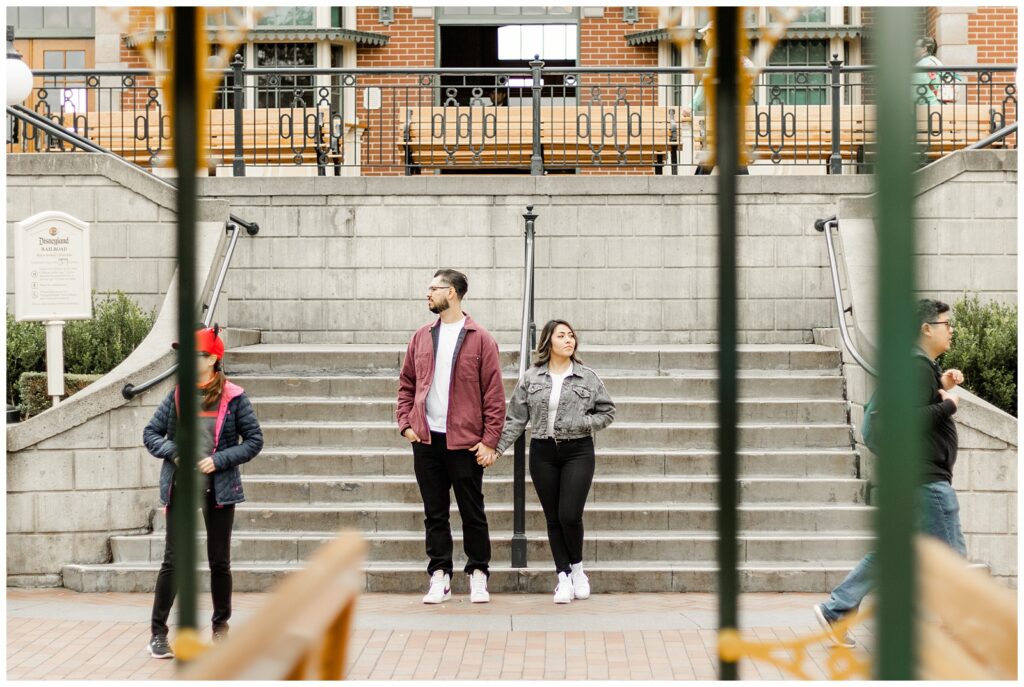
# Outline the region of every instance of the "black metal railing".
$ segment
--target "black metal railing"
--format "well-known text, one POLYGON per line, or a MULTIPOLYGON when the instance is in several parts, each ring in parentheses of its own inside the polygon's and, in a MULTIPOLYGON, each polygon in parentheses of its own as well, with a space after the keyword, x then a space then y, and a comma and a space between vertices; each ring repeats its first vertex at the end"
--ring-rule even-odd
MULTIPOLYGON (((222 75, 202 136, 211 173, 241 176, 251 167, 296 167, 315 174, 518 173, 573 173, 582 168, 606 168, 670 174, 689 173, 706 158, 707 125, 699 68, 547 67, 539 59, 516 69, 379 69, 245 68, 238 59, 222 75)), ((845 66, 836 57, 826 65, 811 67, 771 66, 761 69, 745 103, 744 146, 754 164, 817 166, 834 173, 871 170, 876 134, 874 66, 845 66)), ((169 117, 155 71, 41 70, 26 107, 136 163, 153 169, 167 160, 171 143, 169 117)), ((973 144, 1017 121, 1016 66, 945 66, 937 74, 920 67, 906 91, 917 107, 916 138, 923 163, 973 144)), ((8 152, 61 152, 71 147, 37 127, 15 121, 8 128, 8 152)), ((1016 132, 997 143, 1016 148, 1016 132)))
MULTIPOLYGON (((535 283, 534 275, 535 259, 535 222, 538 216, 534 213, 532 205, 526 207, 524 233, 524 258, 522 322, 520 343, 518 383, 521 383, 531 362, 531 352, 536 344, 536 328, 534 319, 535 283)), ((527 568, 527 541, 525 533, 525 521, 526 441, 524 432, 514 442, 513 485, 513 535, 511 543, 511 567, 516 568, 527 568)))
POLYGON ((823 233, 825 238, 837 312, 838 324, 841 337, 845 347, 856 362, 867 372, 874 377, 878 378, 878 372, 859 352, 852 340, 846 323, 845 316, 849 312, 852 316, 852 305, 848 307, 844 306, 836 256, 831 229, 838 228, 838 218, 833 214, 831 217, 816 220, 814 226, 816 230, 823 233))
MULTIPOLYGON (((244 229, 248 235, 255 236, 259 231, 259 225, 242 220, 234 215, 230 215, 230 220, 226 225, 226 230, 230 236, 228 245, 222 258, 215 283, 210 292, 210 303, 204 303, 202 307, 203 312, 202 327, 207 329, 213 325, 213 318, 226 275, 232 259, 241 230, 244 229)), ((125 399, 130 400, 150 389, 177 372, 178 364, 174 363, 165 371, 138 385, 127 383, 122 389, 122 395, 125 399)))
MULTIPOLYGON (((27 127, 32 127, 43 134, 56 140, 67 149, 75 149, 93 153, 104 154, 124 162, 122 158, 112 151, 97 144, 71 130, 65 128, 58 123, 21 106, 7 106, 7 117, 27 127)), ((203 315, 202 323, 205 328, 210 326, 241 230, 244 229, 248 235, 255 236, 259 231, 259 225, 230 214, 226 229, 230 236, 227 247, 221 261, 218 273, 209 295, 211 301, 202 305, 203 315)), ((127 384, 122 388, 122 396, 129 400, 153 387, 176 372, 176 363, 162 373, 139 385, 127 384)), ((151 177, 165 186, 177 190, 173 181, 157 177, 151 177)))

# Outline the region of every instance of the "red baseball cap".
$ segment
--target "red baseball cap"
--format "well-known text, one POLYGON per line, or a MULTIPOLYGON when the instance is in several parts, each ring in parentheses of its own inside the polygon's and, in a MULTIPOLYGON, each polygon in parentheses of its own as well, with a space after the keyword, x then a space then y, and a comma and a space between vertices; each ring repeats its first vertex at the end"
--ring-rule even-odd
MULTIPOLYGON (((217 359, 222 361, 224 356, 225 348, 223 340, 218 337, 219 327, 199 329, 195 333, 195 344, 197 352, 202 352, 214 355, 217 359)), ((179 346, 179 342, 173 342, 172 348, 177 349, 179 346)))

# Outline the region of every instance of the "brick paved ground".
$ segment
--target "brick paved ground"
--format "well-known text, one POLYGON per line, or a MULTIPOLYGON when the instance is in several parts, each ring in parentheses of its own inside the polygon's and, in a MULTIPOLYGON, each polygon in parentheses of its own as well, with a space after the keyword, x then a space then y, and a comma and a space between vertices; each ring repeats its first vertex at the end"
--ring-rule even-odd
MULTIPOLYGON (((369 594, 361 596, 348 673, 351 679, 661 679, 665 680, 714 679, 716 675, 715 645, 716 601, 712 594, 598 594, 566 606, 554 606, 549 595, 493 595, 490 605, 473 605, 460 595, 440 606, 423 606, 419 594, 369 594)), ((150 658, 146 650, 150 594, 81 594, 62 589, 38 590, 7 589, 7 678, 13 679, 167 679, 174 676, 174 663, 150 658)), ((811 594, 747 594, 741 599, 741 622, 746 637, 764 640, 784 640, 818 632, 808 607, 822 596, 811 594)), ((234 627, 242 625, 267 598, 266 594, 236 593, 234 627)), ((769 664, 744 662, 739 673, 743 679, 783 679, 787 677, 769 664)), ((820 643, 811 647, 809 673, 823 679, 831 649, 820 643)), ((864 652, 870 652, 874 640, 870 623, 854 630, 864 652)), ((203 595, 200 618, 209 618, 208 595, 203 595)), ((202 629, 209 638, 208 620, 202 629)))

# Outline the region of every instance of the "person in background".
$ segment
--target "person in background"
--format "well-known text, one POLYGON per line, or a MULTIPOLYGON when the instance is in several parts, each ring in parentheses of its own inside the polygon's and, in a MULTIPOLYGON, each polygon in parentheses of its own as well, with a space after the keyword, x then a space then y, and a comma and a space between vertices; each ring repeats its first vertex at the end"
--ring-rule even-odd
MULTIPOLYGON (((230 547, 235 505, 245 500, 239 467, 259 454, 263 446, 263 435, 251 403, 242 388, 227 380, 223 370, 224 345, 217 325, 196 331, 195 338, 198 361, 198 386, 193 392, 199 395, 198 442, 198 469, 203 476, 200 482, 202 495, 201 506, 206 529, 211 591, 213 602, 212 629, 214 641, 226 639, 231 615, 232 579, 230 564, 230 547)), ((167 639, 168 631, 167 620, 177 592, 174 577, 175 555, 172 536, 173 488, 179 458, 175 441, 180 394, 180 389, 176 386, 165 398, 143 431, 143 442, 150 454, 163 462, 160 477, 160 499, 166 514, 166 536, 164 557, 157 578, 151 617, 151 639, 147 648, 153 658, 167 659, 174 656, 167 639)))
POLYGON ((450 496, 453 489, 463 526, 464 546, 468 560, 464 570, 470 577, 470 602, 485 603, 490 599, 487 587, 491 547, 482 486, 484 463, 489 460, 501 433, 505 402, 498 345, 489 332, 461 309, 468 287, 467 275, 451 269, 438 270, 427 289, 427 308, 439 318, 417 329, 409 343, 400 375, 396 414, 400 434, 412 445, 416 480, 423 500, 430 585, 422 603, 438 604, 451 598, 453 542, 450 521, 450 496))
MULTIPOLYGON (((912 359, 918 379, 916 390, 924 431, 922 483, 916 490, 921 503, 923 532, 944 541, 959 554, 966 557, 966 546, 960 523, 958 499, 951 482, 958 449, 958 436, 953 418, 960 399, 952 390, 965 380, 959 369, 942 370, 935 360, 950 348, 954 325, 948 305, 937 300, 921 299, 918 304, 919 338, 912 359)), ((848 635, 840 636, 832 626, 847 615, 856 611, 873 586, 873 553, 868 553, 832 592, 828 601, 815 605, 812 610, 818 623, 835 644, 852 648, 856 644, 848 635)), ((880 416, 880 422, 886 422, 885 416, 880 416)))
POLYGON ((518 384, 509 403, 504 428, 495 450, 498 457, 519 438, 529 420, 532 430, 529 457, 530 473, 545 515, 550 545, 558 578, 553 602, 561 604, 590 597, 590 584, 583 568, 583 512, 595 471, 594 434, 613 423, 615 406, 598 375, 591 369, 583 366, 576 354, 578 341, 574 329, 565 320, 550 320, 542 330, 537 347, 537 361, 524 375, 518 384))

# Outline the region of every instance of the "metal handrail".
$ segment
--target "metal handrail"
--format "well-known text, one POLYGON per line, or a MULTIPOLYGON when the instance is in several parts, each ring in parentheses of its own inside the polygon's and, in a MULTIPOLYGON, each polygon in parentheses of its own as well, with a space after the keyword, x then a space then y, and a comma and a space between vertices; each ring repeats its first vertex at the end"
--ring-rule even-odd
POLYGON ((1009 135, 1016 133, 1019 123, 1015 122, 1002 128, 976 143, 966 147, 965 150, 976 150, 985 148, 993 144, 998 141, 1005 139, 1009 135))
MULTIPOLYGON (((363 75, 491 75, 495 74, 530 75, 532 70, 528 67, 398 68, 292 67, 274 68, 268 67, 242 68, 244 75, 264 76, 283 75, 338 75, 342 74, 363 75)), ((702 66, 689 67, 675 66, 658 67, 650 66, 580 66, 576 67, 544 67, 546 74, 649 74, 682 74, 703 73, 706 69, 702 66)), ((33 71, 33 75, 39 77, 88 76, 152 76, 169 74, 168 70, 136 69, 42 69, 33 71)), ((1019 66, 1010 64, 994 65, 943 65, 938 71, 979 72, 1016 72, 1019 66)), ((829 73, 832 69, 827 65, 811 65, 807 66, 767 66, 754 68, 758 73, 829 73)), ((840 73, 864 73, 878 70, 876 65, 845 65, 840 68, 840 73)), ((924 73, 937 70, 932 66, 914 67, 911 72, 924 73)), ((232 74, 232 69, 205 69, 209 73, 232 74)))
MULTIPOLYGON (((529 367, 531 354, 535 337, 534 310, 534 289, 535 221, 537 217, 531 205, 526 208, 527 212, 523 215, 525 222, 524 236, 525 240, 524 283, 518 383, 521 383, 529 367)), ((527 542, 525 534, 525 482, 526 448, 524 431, 514 442, 513 487, 513 535, 511 545, 512 568, 525 568, 527 564, 527 542)))
MULTIPOLYGON (((852 341, 845 320, 845 314, 848 310, 844 307, 842 297, 836 257, 832 236, 832 228, 838 228, 838 218, 834 215, 827 218, 816 220, 814 224, 816 230, 825 234, 836 305, 840 332, 844 344, 850 354, 859 365, 875 378, 879 376, 877 371, 858 351, 852 341)), ((852 305, 849 310, 852 316, 852 305)))
MULTIPOLYGON (((6 107, 8 115, 22 120, 85 151, 107 155, 139 170, 163 184, 176 190, 177 186, 173 182, 163 179, 115 154, 111 151, 20 105, 6 107)), ((230 213, 226 228, 231 235, 227 249, 222 259, 220 268, 211 293, 211 302, 203 306, 204 313, 203 322, 205 328, 210 326, 236 245, 242 227, 252 237, 259 232, 259 223, 249 222, 230 213)), ((176 372, 178 365, 176 363, 162 373, 138 386, 128 383, 122 389, 122 395, 126 400, 130 400, 164 380, 176 372)))
MULTIPOLYGON (((210 304, 204 304, 203 309, 205 313, 202 322, 203 328, 210 328, 220 293, 240 232, 240 228, 245 228, 247 233, 251 236, 259 232, 259 224, 246 222, 230 214, 230 221, 226 226, 231 235, 228 247, 223 258, 213 290, 210 304)), ((122 396, 128 401, 155 386, 172 375, 177 371, 178 364, 174 363, 167 370, 139 385, 128 383, 122 388, 122 396)))

